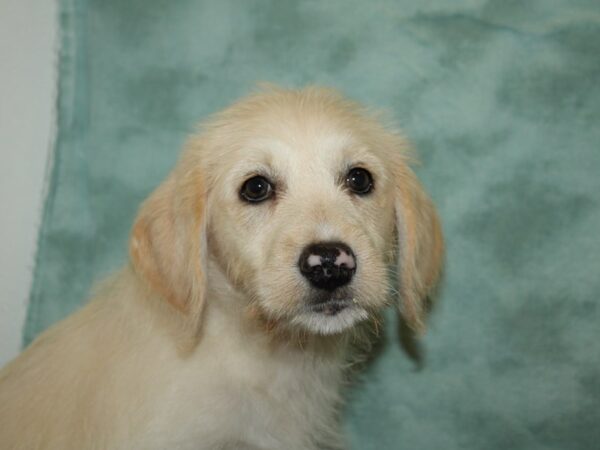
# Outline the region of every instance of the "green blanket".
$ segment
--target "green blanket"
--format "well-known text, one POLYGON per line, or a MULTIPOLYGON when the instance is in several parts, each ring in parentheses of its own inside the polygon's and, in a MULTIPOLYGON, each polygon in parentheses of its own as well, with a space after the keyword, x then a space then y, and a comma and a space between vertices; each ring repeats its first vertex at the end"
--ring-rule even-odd
POLYGON ((445 282, 426 337, 421 342, 422 363, 416 365, 399 344, 395 317, 389 313, 383 347, 350 395, 344 423, 353 449, 528 449, 591 449, 600 446, 600 12, 599 0, 470 0, 394 1, 390 0, 270 1, 64 0, 61 5, 62 48, 60 52, 59 123, 54 166, 40 234, 35 276, 24 336, 25 343, 83 303, 92 283, 127 261, 126 240, 137 206, 172 167, 186 136, 198 121, 244 94, 262 80, 295 87, 314 83, 333 86, 371 106, 390 109, 418 150, 423 163, 417 171, 438 206, 444 225, 448 248, 445 282))

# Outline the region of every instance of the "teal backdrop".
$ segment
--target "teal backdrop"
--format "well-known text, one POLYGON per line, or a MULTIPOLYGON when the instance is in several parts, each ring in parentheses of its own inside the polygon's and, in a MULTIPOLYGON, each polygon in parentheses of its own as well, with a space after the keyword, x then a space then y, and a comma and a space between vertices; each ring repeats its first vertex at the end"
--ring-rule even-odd
POLYGON ((61 45, 59 63, 58 131, 49 193, 44 212, 24 343, 83 304, 92 283, 126 262, 127 236, 138 205, 170 170, 185 138, 197 122, 251 90, 259 80, 295 87, 313 83, 331 86, 368 105, 390 110, 419 152, 422 162, 417 172, 439 208, 447 240, 446 275, 439 302, 431 317, 429 332, 420 343, 423 360, 418 366, 399 345, 396 318, 389 313, 381 350, 350 393, 343 421, 352 449, 478 449, 600 449, 600 37, 600 3, 596 0, 471 0, 393 1, 389 0, 271 1, 63 0, 60 7, 61 45))

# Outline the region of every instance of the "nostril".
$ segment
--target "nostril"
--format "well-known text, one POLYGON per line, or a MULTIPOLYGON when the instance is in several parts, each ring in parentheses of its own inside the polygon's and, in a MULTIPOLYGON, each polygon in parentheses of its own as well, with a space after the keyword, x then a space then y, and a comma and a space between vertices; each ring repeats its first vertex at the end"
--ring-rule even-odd
POLYGON ((307 262, 308 267, 313 267, 321 265, 321 257, 320 255, 311 253, 308 257, 307 262))
POLYGON ((342 243, 335 242, 331 243, 320 243, 307 246, 302 253, 299 260, 299 267, 301 272, 311 283, 314 286, 321 289, 332 290, 350 282, 353 275, 356 269, 356 260, 351 248, 342 243))
POLYGON ((347 251, 340 249, 340 252, 335 259, 334 264, 339 267, 346 267, 350 269, 354 269, 356 264, 355 265, 355 260, 351 250, 347 251))

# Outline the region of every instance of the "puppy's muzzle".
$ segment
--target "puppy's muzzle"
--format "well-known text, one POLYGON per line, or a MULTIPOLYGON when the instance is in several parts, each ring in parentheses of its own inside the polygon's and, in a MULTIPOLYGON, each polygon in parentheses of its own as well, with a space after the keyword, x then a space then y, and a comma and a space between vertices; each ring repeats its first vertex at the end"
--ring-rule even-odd
POLYGON ((300 257, 298 263, 300 271, 304 277, 306 277, 313 287, 327 291, 332 291, 350 282, 356 270, 356 259, 350 247, 340 242, 323 242, 310 245, 305 248, 300 257))

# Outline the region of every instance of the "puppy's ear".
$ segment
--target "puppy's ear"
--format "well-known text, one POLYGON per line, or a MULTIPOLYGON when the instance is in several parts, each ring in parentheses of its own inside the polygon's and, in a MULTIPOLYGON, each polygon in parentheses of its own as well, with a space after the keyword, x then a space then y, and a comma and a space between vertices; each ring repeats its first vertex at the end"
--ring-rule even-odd
POLYGON ((185 168, 185 164, 180 164, 142 205, 135 222, 130 240, 130 257, 135 270, 159 296, 181 312, 190 317, 197 326, 204 307, 205 287, 205 192, 202 174, 185 168))
POLYGON ((421 186, 412 170, 404 162, 397 165, 394 171, 396 196, 395 204, 399 252, 398 263, 398 273, 400 301, 400 311, 405 321, 414 332, 421 333, 425 330, 424 322, 428 298, 433 292, 439 278, 443 261, 444 245, 441 227, 437 213, 434 206, 421 186))

